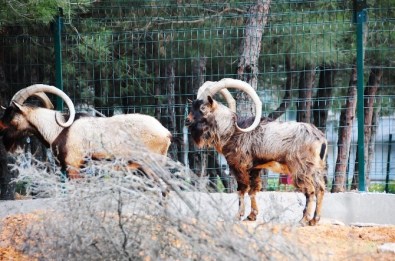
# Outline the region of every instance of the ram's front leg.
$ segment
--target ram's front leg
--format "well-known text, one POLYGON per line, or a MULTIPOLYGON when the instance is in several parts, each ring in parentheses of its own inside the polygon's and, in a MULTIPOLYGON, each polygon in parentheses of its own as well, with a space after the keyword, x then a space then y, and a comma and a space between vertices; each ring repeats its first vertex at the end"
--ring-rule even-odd
POLYGON ((237 191, 239 199, 239 208, 238 212, 236 216, 236 220, 242 220, 245 214, 245 206, 244 197, 246 192, 248 192, 249 188, 249 179, 248 175, 246 171, 233 170, 230 171, 234 173, 237 182, 238 188, 237 186, 237 191))
POLYGON ((80 169, 75 167, 70 167, 70 165, 67 169, 67 175, 70 180, 74 179, 78 179, 82 178, 80 171, 80 169))
POLYGON ((251 211, 247 218, 247 219, 251 221, 255 221, 257 217, 259 211, 258 210, 258 206, 256 200, 256 193, 260 191, 262 186, 261 181, 260 174, 260 170, 252 170, 250 174, 250 188, 249 193, 251 204, 251 211))
POLYGON ((67 176, 70 180, 75 179, 79 179, 83 177, 81 174, 80 170, 84 163, 83 156, 79 154, 75 153, 74 157, 73 158, 70 154, 65 157, 64 161, 60 160, 63 168, 66 169, 67 173, 67 176))
POLYGON ((238 211, 235 217, 235 220, 242 220, 245 214, 245 204, 244 200, 245 190, 244 192, 238 189, 237 194, 238 192, 239 207, 238 211))

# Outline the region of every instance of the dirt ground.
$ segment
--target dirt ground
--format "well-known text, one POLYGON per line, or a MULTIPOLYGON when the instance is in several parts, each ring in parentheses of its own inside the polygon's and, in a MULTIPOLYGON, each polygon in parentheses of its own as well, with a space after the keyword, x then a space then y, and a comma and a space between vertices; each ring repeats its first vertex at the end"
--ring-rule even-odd
MULTIPOLYGON (((311 253, 312 260, 386 260, 390 261, 395 260, 395 253, 379 251, 379 247, 386 243, 395 243, 395 226, 354 226, 336 225, 325 222, 320 222, 322 223, 314 227, 300 227, 287 229, 286 225, 277 225, 272 227, 272 233, 281 233, 292 242, 301 248, 311 253)), ((0 260, 39 260, 39 259, 27 256, 17 250, 19 245, 24 243, 21 236, 23 231, 30 222, 34 222, 39 213, 20 214, 6 217, 0 221, 1 232, 0 233, 0 260), (6 239, 13 238, 13 244, 5 245, 6 239)))
POLYGON ((319 224, 318 226, 312 227, 300 227, 296 229, 296 236, 290 234, 302 248, 309 250, 314 260, 389 260, 395 260, 395 253, 385 252, 379 250, 379 247, 386 243, 395 243, 395 226, 379 226, 361 227, 340 225, 324 224, 319 224))

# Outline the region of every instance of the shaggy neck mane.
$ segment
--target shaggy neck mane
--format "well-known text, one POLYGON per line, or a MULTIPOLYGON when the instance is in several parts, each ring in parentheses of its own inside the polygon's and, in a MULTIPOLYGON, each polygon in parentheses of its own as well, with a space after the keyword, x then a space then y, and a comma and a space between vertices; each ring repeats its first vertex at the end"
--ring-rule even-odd
POLYGON ((218 108, 213 112, 213 117, 208 117, 207 122, 208 120, 208 126, 207 134, 210 138, 208 145, 214 146, 218 151, 218 152, 222 153, 222 149, 229 141, 232 136, 236 131, 235 122, 236 124, 236 114, 231 111, 225 106, 221 104, 218 104, 218 108), (220 114, 220 117, 216 116, 220 114))

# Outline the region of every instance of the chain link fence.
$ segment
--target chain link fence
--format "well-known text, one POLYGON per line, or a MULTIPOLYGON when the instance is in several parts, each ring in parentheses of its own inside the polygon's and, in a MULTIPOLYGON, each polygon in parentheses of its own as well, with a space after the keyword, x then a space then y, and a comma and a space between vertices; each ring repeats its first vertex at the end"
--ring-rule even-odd
MULTIPOLYGON (((358 130, 357 87, 357 44, 356 7, 346 1, 325 0, 309 1, 288 0, 280 1, 174 1, 170 0, 112 1, 93 1, 77 14, 60 13, 61 32, 60 53, 56 52, 54 27, 44 28, 32 25, 5 28, 0 36, 0 66, 5 75, 0 75, 6 94, 2 97, 9 97, 17 90, 34 83, 59 83, 80 110, 89 112, 93 108, 108 116, 120 113, 143 113, 153 115, 161 121, 179 141, 172 145, 169 156, 189 167, 208 181, 216 191, 235 191, 235 183, 222 156, 211 150, 198 150, 192 143, 184 126, 184 119, 188 112, 188 99, 194 99, 200 85, 207 80, 213 81, 228 77, 246 80, 256 89, 263 103, 263 115, 281 120, 295 120, 313 123, 325 132, 330 144, 328 162, 328 188, 358 189, 358 163, 364 163, 366 185, 370 191, 395 192, 395 152, 391 151, 392 135, 395 131, 394 109, 395 81, 394 49, 395 39, 395 8, 392 1, 371 1, 363 10, 367 20, 363 24, 363 83, 364 88, 363 125, 365 154, 364 161, 358 160, 358 130), (61 75, 55 75, 60 67, 61 75), (55 57, 61 58, 56 65, 55 57)), ((264 174, 265 190, 289 189, 290 178, 269 172, 264 174)), ((251 114, 249 101, 235 91, 239 115, 251 114)))

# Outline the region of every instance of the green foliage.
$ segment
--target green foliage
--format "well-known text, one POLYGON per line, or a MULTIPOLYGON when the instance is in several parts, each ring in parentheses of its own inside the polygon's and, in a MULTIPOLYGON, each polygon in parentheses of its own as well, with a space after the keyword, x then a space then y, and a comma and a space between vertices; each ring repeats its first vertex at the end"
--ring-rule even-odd
POLYGON ((0 3, 1 8, 0 11, 0 27, 5 26, 26 24, 47 25, 54 20, 54 17, 59 14, 59 8, 62 8, 65 14, 71 15, 77 12, 81 12, 92 2, 88 0, 39 0, 41 1, 33 0, 1 0, 0 3))
MULTIPOLYGON (((385 192, 385 184, 377 183, 372 183, 374 184, 370 184, 368 190, 370 192, 385 192)), ((391 181, 388 185, 388 193, 390 193, 395 194, 395 182, 393 181, 391 181)))
MULTIPOLYGON (((125 97, 133 95, 153 95, 153 76, 149 73, 145 50, 141 49, 141 39, 136 41, 138 34, 134 34, 130 32, 122 33, 118 33, 104 27, 99 23, 95 23, 93 18, 83 20, 76 29, 83 32, 76 35, 71 34, 66 54, 63 60, 63 75, 65 79, 65 85, 71 88, 77 85, 80 90, 77 94, 76 99, 81 98, 85 103, 88 96, 78 95, 87 93, 86 89, 95 88, 95 93, 91 94, 91 98, 95 97, 96 106, 112 105, 116 105, 117 101, 111 101, 112 97, 125 97), (80 67, 76 71, 76 66, 80 67)), ((71 29, 67 25, 66 29, 71 29)))
MULTIPOLYGON (((92 88, 96 91, 92 97, 101 105, 109 105, 117 103, 112 97, 133 97, 129 103, 154 104, 153 97, 163 99, 155 95, 155 82, 165 77, 163 72, 169 62, 174 60, 177 77, 190 77, 193 72, 193 61, 202 57, 207 57, 206 75, 208 80, 214 80, 225 77, 236 77, 240 45, 244 32, 248 10, 256 1, 206 1, 143 0, 137 1, 119 0, 115 1, 105 0, 100 1, 78 0, 16 0, 8 1, 0 0, 3 4, 0 13, 0 26, 16 24, 31 24, 23 30, 33 35, 34 30, 42 34, 51 34, 50 30, 42 28, 31 30, 33 19, 36 25, 49 24, 58 13, 58 8, 63 8, 65 44, 66 48, 63 57, 63 74, 67 91, 76 95, 72 98, 87 99, 92 88), (145 96, 138 101, 136 96, 145 96)), ((324 63, 333 63, 342 68, 350 68, 355 59, 355 27, 352 21, 352 2, 317 0, 313 1, 272 1, 268 21, 264 31, 261 54, 259 61, 260 85, 270 90, 279 91, 283 89, 286 77, 285 66, 285 57, 287 53, 295 63, 297 72, 302 71, 307 63, 318 66, 324 63)), ((379 64, 391 66, 394 49, 386 48, 394 39, 395 35, 390 18, 394 16, 393 0, 369 1, 369 34, 367 39, 366 58, 367 64, 379 64)), ((349 78, 348 72, 342 72, 337 81, 336 96, 345 96, 349 78)), ((39 56, 39 50, 24 58, 34 64, 33 57, 39 56)), ((395 81, 393 76, 386 74, 388 85, 395 81)), ((189 88, 181 88, 179 94, 188 94, 189 88)), ((391 94, 390 88, 385 88, 382 93, 391 94)), ((47 64, 52 64, 51 55, 44 54, 49 59, 47 64)))
POLYGON ((237 36, 242 32, 237 31, 242 24, 242 20, 233 18, 239 11, 236 7, 237 3, 219 3, 215 1, 196 4, 177 3, 173 1, 141 1, 135 5, 131 5, 129 1, 103 1, 96 3, 91 13, 85 15, 84 19, 65 21, 65 30, 69 35, 67 52, 63 59, 65 84, 70 88, 77 86, 81 89, 76 92, 77 98, 79 93, 86 93, 84 89, 95 86, 97 105, 112 105, 119 101, 111 101, 111 97, 129 97, 131 102, 141 105, 154 103, 153 96, 160 101, 164 98, 156 96, 154 87, 157 80, 165 77, 164 71, 169 61, 175 61, 176 75, 191 75, 191 60, 201 57, 209 57, 209 64, 213 64, 213 69, 220 67, 222 71, 210 71, 212 67, 208 68, 209 74, 218 73, 224 76, 236 71, 235 63, 225 63, 223 57, 237 57, 239 40, 237 36), (230 33, 234 41, 229 41, 222 36, 230 33), (219 30, 212 30, 213 25, 217 26, 219 30), (144 99, 135 100, 139 96, 144 99), (77 65, 80 69, 76 70, 77 65))
MULTIPOLYGON (((343 2, 339 1, 294 1, 296 3, 272 4, 270 22, 267 32, 269 36, 263 47, 263 53, 268 54, 290 54, 292 59, 297 62, 297 67, 303 69, 306 64, 320 65, 324 63, 349 63, 352 56, 348 49, 344 47, 344 43, 352 33, 352 28, 350 28, 352 11, 345 12, 345 7, 343 2)), ((270 60, 273 63, 281 64, 284 58, 277 55, 277 61, 270 60)))

